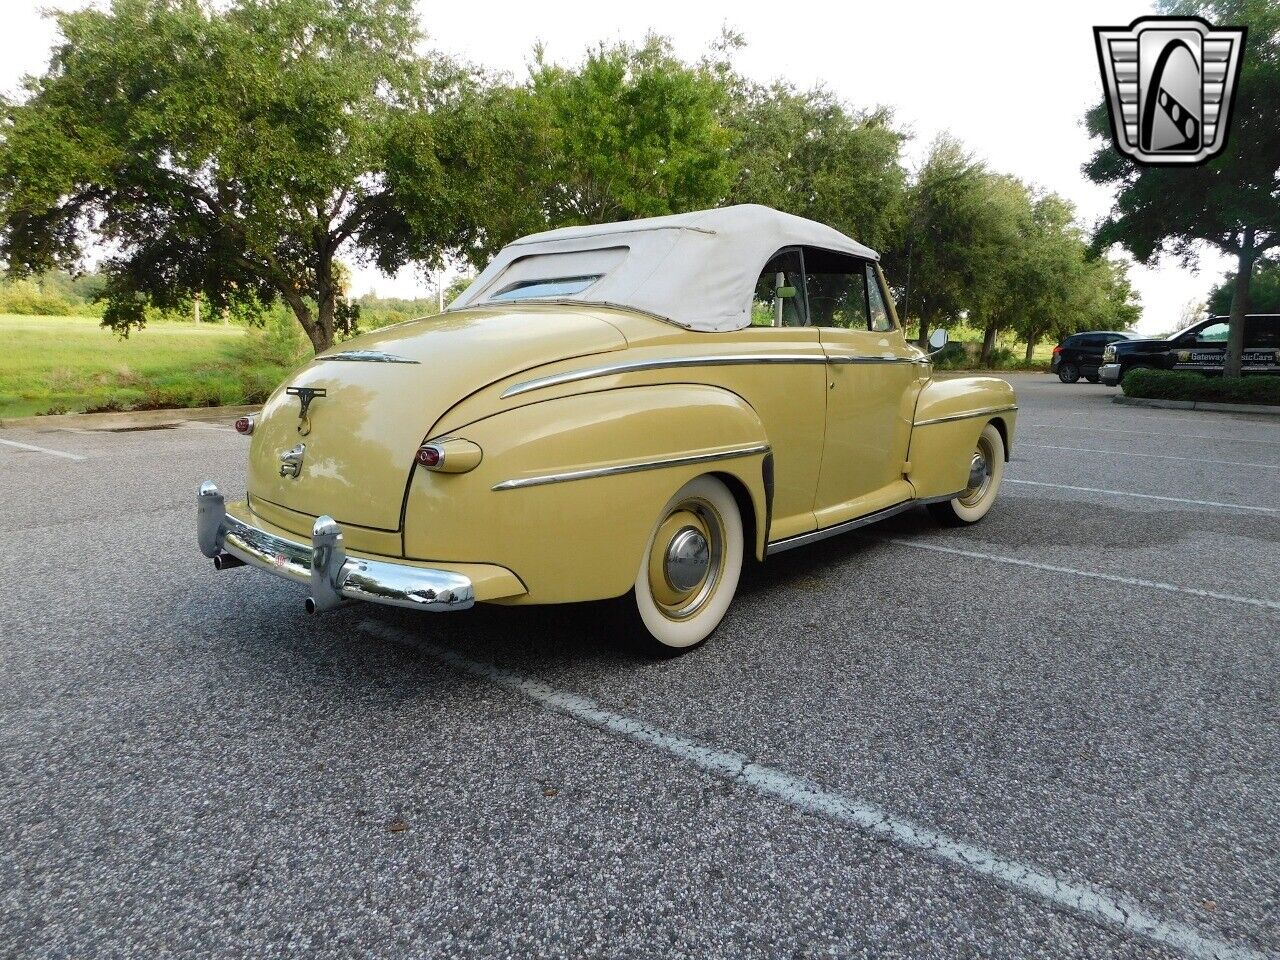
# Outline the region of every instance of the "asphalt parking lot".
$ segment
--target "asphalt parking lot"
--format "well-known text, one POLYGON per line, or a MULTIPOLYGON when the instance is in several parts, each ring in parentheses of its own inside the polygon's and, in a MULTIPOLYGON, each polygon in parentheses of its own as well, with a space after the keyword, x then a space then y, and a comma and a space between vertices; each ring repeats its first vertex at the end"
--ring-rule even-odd
POLYGON ((979 526, 940 530, 923 510, 774 559, 750 571, 725 624, 702 650, 665 663, 640 660, 615 644, 594 607, 475 611, 433 618, 359 605, 316 619, 303 613, 303 589, 247 568, 217 573, 194 547, 194 492, 204 477, 241 496, 246 442, 227 428, 199 423, 132 433, 0 430, 0 956, 617 957, 1259 957, 1280 954, 1280 427, 1275 418, 1117 407, 1104 387, 1016 376, 1020 426, 1000 503, 979 526))

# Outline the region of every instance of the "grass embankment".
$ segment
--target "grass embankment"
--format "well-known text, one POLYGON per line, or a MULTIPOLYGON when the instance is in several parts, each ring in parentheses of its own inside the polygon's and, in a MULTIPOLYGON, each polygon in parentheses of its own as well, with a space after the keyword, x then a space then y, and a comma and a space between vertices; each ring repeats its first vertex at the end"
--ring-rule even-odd
POLYGON ((1198 373, 1138 368, 1127 373, 1121 383, 1125 396, 1137 398, 1218 403, 1280 405, 1280 376, 1260 375, 1237 377, 1207 377, 1198 373))
POLYGON ((241 326, 216 324, 154 323, 122 340, 91 317, 0 315, 0 418, 52 413, 224 405, 260 402, 307 353, 299 335, 279 323, 262 330, 247 330, 241 326))

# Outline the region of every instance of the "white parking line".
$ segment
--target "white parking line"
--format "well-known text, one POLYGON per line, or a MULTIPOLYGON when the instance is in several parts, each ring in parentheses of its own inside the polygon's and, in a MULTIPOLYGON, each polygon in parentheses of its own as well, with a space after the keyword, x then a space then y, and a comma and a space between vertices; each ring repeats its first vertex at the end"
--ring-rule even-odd
POLYGON ((1276 601, 1187 587, 1147 579, 1108 574, 1010 557, 944 546, 933 543, 895 538, 885 538, 883 542, 919 549, 951 554, 998 563, 1019 566, 1094 579, 1220 600, 1271 609, 1280 610, 1280 601, 1276 601))
POLYGON ((1187 924, 1161 919, 1135 900, 1110 894, 1090 883, 1067 880, 1033 866, 998 856, 992 851, 899 816, 871 802, 823 788, 776 768, 754 763, 744 755, 704 745, 602 707, 595 701, 485 662, 471 660, 412 634, 366 620, 359 628, 367 634, 409 647, 460 671, 495 684, 591 726, 665 753, 717 777, 746 784, 760 793, 807 812, 820 814, 896 845, 944 861, 963 870, 1002 883, 1020 893, 1102 925, 1132 933, 1197 958, 1232 958, 1262 960, 1264 954, 1216 939, 1187 924))
POLYGON ((1064 424, 1020 423, 1019 428, 1032 428, 1059 429, 1088 432, 1115 433, 1137 435, 1160 441, 1192 439, 1208 440, 1218 442, 1255 443, 1280 446, 1280 440, 1266 440, 1215 435, 1202 435, 1178 433, 1167 435, 1154 435, 1149 431, 1130 430, 1090 426, 1073 426, 1064 424))
POLYGON ((86 459, 86 457, 66 452, 35 445, 26 444, 14 441, 0 439, 1 444, 28 451, 39 452, 59 457, 77 461, 81 461, 86 459))
POLYGON ((1004 477, 1003 482, 1016 484, 1029 485, 1068 490, 1180 503, 1193 505, 1217 507, 1267 513, 1280 513, 1280 509, 1243 505, 1231 503, 1190 499, 1147 494, 1036 481, 1015 479, 1004 477))
POLYGON ((1028 447, 1040 449, 1095 453, 1111 456, 1124 456, 1148 459, 1158 459, 1184 461, 1209 464, 1242 466, 1257 468, 1280 469, 1280 464, 1274 464, 1233 461, 1196 457, 1148 454, 1125 451, 1030 443, 1020 441, 1017 445, 1019 449, 1028 447))

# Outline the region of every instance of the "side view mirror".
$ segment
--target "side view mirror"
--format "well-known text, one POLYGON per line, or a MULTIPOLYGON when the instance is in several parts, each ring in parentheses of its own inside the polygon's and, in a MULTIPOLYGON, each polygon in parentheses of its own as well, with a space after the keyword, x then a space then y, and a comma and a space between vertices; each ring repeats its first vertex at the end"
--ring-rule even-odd
POLYGON ((930 355, 936 354, 946 347, 949 341, 949 335, 947 330, 942 328, 933 330, 929 337, 930 355))

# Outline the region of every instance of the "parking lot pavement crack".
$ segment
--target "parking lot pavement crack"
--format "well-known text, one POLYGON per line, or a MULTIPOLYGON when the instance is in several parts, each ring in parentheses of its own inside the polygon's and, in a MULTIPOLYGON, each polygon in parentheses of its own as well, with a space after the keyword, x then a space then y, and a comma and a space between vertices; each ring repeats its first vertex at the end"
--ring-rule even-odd
POLYGON ((597 729, 613 733, 686 762, 714 776, 744 782, 761 795, 777 799, 802 812, 818 814, 909 851, 915 851, 1003 885, 1049 906, 1108 928, 1135 935, 1170 948, 1196 960, 1265 960, 1266 954, 1216 938, 1191 925, 1159 918, 1139 903, 1083 881, 1068 880, 1028 864, 1004 858, 994 852, 897 815, 875 803, 832 791, 781 770, 752 760, 739 753, 705 745, 641 721, 615 713, 589 698, 557 689, 544 682, 489 663, 469 659, 445 647, 375 621, 364 621, 359 628, 369 636, 410 648, 460 672, 493 683, 597 729))

